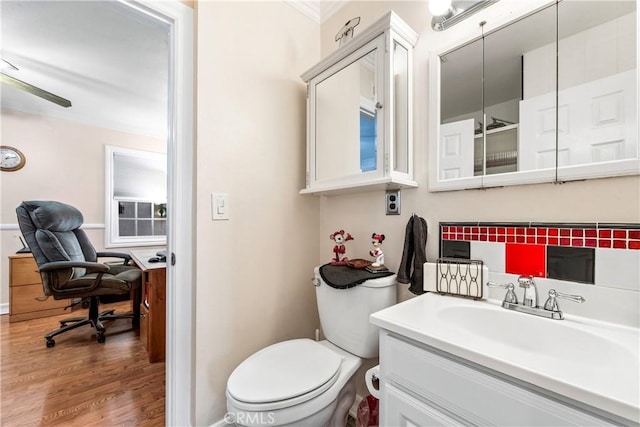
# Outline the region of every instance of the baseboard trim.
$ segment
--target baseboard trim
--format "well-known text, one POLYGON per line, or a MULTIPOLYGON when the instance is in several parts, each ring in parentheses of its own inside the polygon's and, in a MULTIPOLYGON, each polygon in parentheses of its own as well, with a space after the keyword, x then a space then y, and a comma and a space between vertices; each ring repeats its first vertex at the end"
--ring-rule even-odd
POLYGON ((9 303, 4 303, 0 304, 0 315, 10 314, 9 313, 9 303))

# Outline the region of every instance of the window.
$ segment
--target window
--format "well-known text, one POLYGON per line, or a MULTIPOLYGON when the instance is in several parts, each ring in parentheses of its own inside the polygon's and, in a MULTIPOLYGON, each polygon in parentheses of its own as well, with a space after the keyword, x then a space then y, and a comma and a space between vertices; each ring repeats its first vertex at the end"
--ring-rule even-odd
POLYGON ((167 209, 166 204, 167 184, 167 163, 166 154, 110 146, 106 146, 106 200, 105 247, 148 246, 166 244, 167 209))

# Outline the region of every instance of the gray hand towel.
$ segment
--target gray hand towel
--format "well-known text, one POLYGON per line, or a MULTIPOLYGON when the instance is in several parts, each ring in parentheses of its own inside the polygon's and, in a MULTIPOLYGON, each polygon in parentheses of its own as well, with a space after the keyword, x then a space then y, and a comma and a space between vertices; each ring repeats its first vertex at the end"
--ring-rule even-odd
POLYGON ((427 224, 425 219, 414 214, 409 220, 406 227, 403 253, 397 275, 397 281, 400 283, 410 284, 409 290, 413 293, 418 295, 424 293, 423 286, 423 280, 424 274, 423 269, 423 265, 426 261, 427 224))

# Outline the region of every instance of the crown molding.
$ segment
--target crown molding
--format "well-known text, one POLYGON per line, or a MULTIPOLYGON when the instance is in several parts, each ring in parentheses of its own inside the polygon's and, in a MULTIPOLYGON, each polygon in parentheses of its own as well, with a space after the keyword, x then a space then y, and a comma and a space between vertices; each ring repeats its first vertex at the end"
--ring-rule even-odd
POLYGON ((316 24, 321 24, 325 22, 339 10, 348 3, 348 0, 284 0, 285 2, 313 20, 316 24))

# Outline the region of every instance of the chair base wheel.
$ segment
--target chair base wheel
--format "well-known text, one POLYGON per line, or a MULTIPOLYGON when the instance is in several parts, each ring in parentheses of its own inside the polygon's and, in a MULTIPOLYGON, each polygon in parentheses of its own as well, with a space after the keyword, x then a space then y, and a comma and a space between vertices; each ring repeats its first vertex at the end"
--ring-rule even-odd
POLYGON ((104 333, 98 333, 97 338, 97 342, 100 343, 105 343, 106 339, 104 333))
POLYGON ((55 340, 51 339, 48 339, 46 342, 46 346, 47 348, 51 348, 55 346, 55 340))

